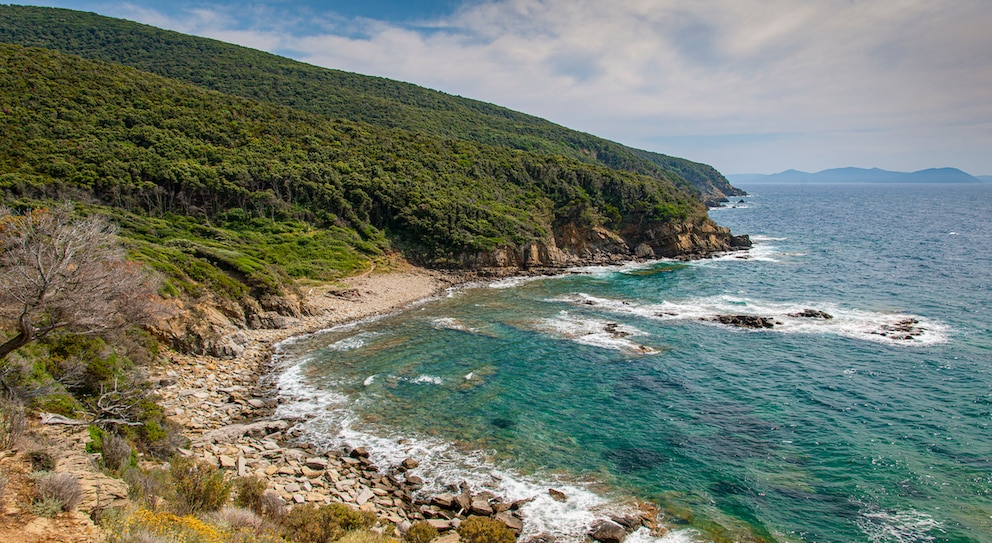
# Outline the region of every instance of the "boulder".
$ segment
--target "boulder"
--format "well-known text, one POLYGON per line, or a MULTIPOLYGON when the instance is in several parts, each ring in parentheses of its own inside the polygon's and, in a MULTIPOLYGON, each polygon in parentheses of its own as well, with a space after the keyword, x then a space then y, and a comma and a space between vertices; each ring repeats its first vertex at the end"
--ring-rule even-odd
POLYGON ((401 466, 406 469, 414 469, 419 467, 419 462, 412 458, 407 458, 402 461, 401 466))
POLYGON ((316 457, 309 457, 304 462, 305 466, 313 470, 324 470, 328 467, 328 462, 326 458, 316 457))
POLYGON ((588 534, 592 539, 601 543, 622 543, 628 534, 628 531, 621 525, 611 520, 601 519, 594 522, 588 534))
POLYGON ((833 316, 825 312, 813 309, 806 308, 803 311, 791 314, 787 316, 799 318, 821 319, 826 320, 833 319, 833 316))
POLYGON ((522 519, 508 511, 504 511, 495 515, 495 519, 503 523, 508 528, 518 535, 523 531, 523 523, 522 519))
POLYGON ((558 490, 549 487, 548 491, 549 495, 556 501, 561 502, 567 502, 568 498, 567 494, 558 490))
POLYGON ((494 513, 488 500, 484 497, 476 497, 471 500, 470 509, 471 513, 482 516, 490 516, 494 513))
POLYGON ((774 319, 766 317, 762 317, 749 315, 718 315, 713 320, 722 324, 744 328, 757 329, 769 329, 774 327, 775 323, 774 319))

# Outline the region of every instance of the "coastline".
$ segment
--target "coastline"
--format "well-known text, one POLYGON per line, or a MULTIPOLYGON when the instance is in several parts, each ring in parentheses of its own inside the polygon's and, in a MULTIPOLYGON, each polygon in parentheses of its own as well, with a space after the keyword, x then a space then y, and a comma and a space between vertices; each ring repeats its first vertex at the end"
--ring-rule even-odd
MULTIPOLYGON (((545 276, 578 273, 575 268, 530 270, 524 273, 445 272, 409 267, 398 271, 372 272, 304 290, 308 315, 281 329, 243 330, 248 339, 242 355, 227 359, 171 352, 150 371, 167 416, 181 426, 191 446, 179 452, 231 471, 234 476, 258 476, 290 505, 342 502, 374 513, 401 531, 417 520, 425 520, 454 540, 460 521, 470 515, 487 516, 501 521, 520 535, 527 523, 521 508, 534 498, 512 501, 485 488, 470 488, 464 482, 458 487, 418 493, 435 476, 428 466, 416 471, 423 458, 407 458, 392 465, 376 466, 371 458, 383 457, 363 449, 323 450, 294 430, 301 417, 280 417, 276 413, 279 402, 275 388, 278 343, 344 324, 404 311, 453 287, 514 277, 545 276)), ((611 511, 602 510, 593 526, 628 534, 645 527, 659 537, 667 531, 656 523, 657 511, 648 504, 638 504, 611 511)), ((540 534, 546 540, 572 540, 564 534, 540 534)), ((567 500, 548 491, 541 499, 567 500)))

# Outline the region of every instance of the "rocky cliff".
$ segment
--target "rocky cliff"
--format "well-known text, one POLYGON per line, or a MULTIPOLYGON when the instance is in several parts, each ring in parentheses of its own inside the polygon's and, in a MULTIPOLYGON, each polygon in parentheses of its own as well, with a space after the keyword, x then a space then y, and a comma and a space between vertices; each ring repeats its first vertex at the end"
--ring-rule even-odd
POLYGON ((463 267, 487 275, 508 275, 578 266, 616 263, 638 259, 667 258, 691 259, 707 257, 716 253, 746 249, 752 245, 748 235, 734 236, 728 228, 719 226, 707 218, 697 222, 681 223, 660 223, 641 228, 632 227, 621 234, 599 226, 586 227, 570 223, 555 229, 554 236, 544 240, 531 242, 520 246, 502 246, 491 251, 462 254, 460 260, 463 267))

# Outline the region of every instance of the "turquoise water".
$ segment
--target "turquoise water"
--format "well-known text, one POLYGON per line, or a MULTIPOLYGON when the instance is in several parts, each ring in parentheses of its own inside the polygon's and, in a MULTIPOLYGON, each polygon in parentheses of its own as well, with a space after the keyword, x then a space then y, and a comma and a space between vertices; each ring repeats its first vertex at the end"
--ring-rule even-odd
POLYGON ((285 413, 313 416, 303 427, 316 441, 372 444, 386 462, 411 453, 435 458, 425 465, 442 485, 462 478, 525 498, 552 484, 567 488, 572 500, 563 506, 539 498, 528 509, 529 530, 555 529, 578 538, 597 507, 633 496, 660 505, 674 529, 666 538, 673 541, 754 539, 827 542, 992 541, 992 199, 992 185, 849 185, 753 186, 743 204, 711 212, 712 218, 757 242, 749 253, 690 263, 663 262, 586 270, 565 276, 467 287, 402 314, 317 334, 283 345, 285 413), (721 314, 743 314, 773 318, 773 329, 748 331, 711 321, 721 314), (830 320, 797 316, 807 308, 832 315, 830 320), (891 332, 909 320, 914 336, 891 332))

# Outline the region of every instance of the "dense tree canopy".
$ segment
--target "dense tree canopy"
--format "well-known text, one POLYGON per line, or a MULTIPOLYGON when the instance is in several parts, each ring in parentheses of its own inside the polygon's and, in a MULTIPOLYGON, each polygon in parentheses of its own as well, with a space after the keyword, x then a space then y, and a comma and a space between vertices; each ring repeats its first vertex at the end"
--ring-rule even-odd
POLYGON ((247 48, 78 11, 20 6, 0 6, 0 41, 53 49, 105 61, 119 63, 210 89, 325 116, 363 122, 381 127, 400 128, 446 138, 467 140, 498 147, 555 155, 668 180, 702 194, 706 198, 740 194, 719 172, 706 165, 679 158, 631 148, 505 108, 391 80, 321 68, 247 48))

